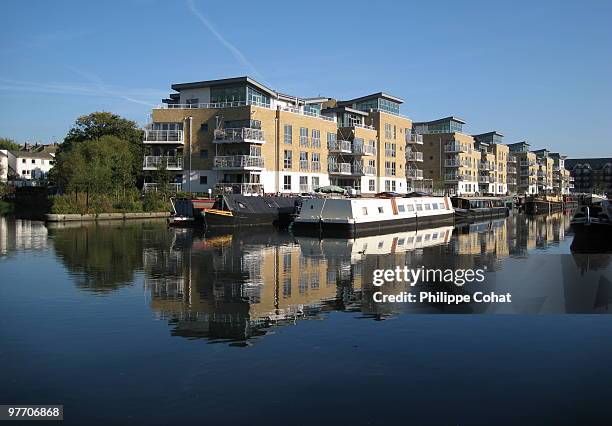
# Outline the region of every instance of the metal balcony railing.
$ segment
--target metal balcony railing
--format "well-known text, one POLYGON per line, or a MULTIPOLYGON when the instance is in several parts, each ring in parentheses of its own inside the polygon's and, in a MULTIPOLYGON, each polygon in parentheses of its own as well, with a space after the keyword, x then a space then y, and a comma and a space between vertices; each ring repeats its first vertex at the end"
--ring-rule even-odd
MULTIPOLYGON (((153 191, 157 191, 161 189, 161 185, 157 183, 144 183, 144 184, 143 188, 145 192, 153 191)), ((167 184, 169 191, 174 192, 181 192, 182 190, 182 184, 180 183, 171 183, 167 184)))
POLYGON ((350 141, 344 140, 336 140, 334 141, 329 141, 328 144, 328 148, 330 152, 352 153, 352 145, 350 141))
POLYGON ((143 169, 148 169, 150 170, 164 168, 168 170, 178 170, 182 169, 183 165, 183 157, 167 156, 145 156, 143 162, 143 169))
POLYGON ((351 165, 350 163, 331 163, 329 164, 328 165, 328 171, 329 173, 342 174, 351 174, 352 170, 351 165))
POLYGON ((184 144, 184 134, 182 130, 156 130, 146 129, 144 137, 144 143, 157 143, 180 144, 184 144))
POLYGON ((264 158, 255 156, 243 155, 234 155, 232 156, 215 156, 214 159, 213 168, 218 169, 237 169, 260 168, 264 168, 264 158))
POLYGON ((376 146, 372 145, 361 144, 357 144, 353 143, 352 148, 352 153, 358 155, 376 155, 376 146))
POLYGON ((409 144, 423 144, 423 136, 414 132, 408 132, 405 137, 406 139, 406 143, 409 144))
POLYGON ((217 183, 214 188, 215 193, 230 194, 236 194, 255 195, 264 193, 264 188, 263 184, 259 183, 225 183, 217 183))
POLYGON ((423 161, 423 154, 422 152, 412 151, 407 151, 406 154, 406 159, 409 161, 419 161, 417 162, 423 161))
POLYGON ((260 129, 243 127, 237 128, 216 129, 214 132, 214 138, 213 142, 218 143, 239 143, 243 142, 258 143, 264 143, 265 141, 264 131, 260 129))
POLYGON ((423 179, 423 171, 419 169, 412 169, 408 168, 410 169, 406 169, 406 175, 408 178, 415 179, 423 179))

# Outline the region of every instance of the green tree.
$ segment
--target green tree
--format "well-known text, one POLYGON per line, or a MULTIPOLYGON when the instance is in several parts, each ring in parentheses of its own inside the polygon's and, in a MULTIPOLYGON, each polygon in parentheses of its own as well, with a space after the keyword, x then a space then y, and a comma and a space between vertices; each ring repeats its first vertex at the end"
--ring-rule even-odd
POLYGON ((95 112, 77 118, 74 125, 69 131, 58 151, 59 153, 71 151, 76 146, 83 142, 102 139, 105 136, 111 136, 127 142, 130 153, 131 165, 131 173, 139 186, 142 179, 143 137, 143 132, 134 121, 128 120, 110 112, 95 112))
POLYGON ((3 150, 16 150, 20 149, 20 146, 14 140, 7 138, 0 138, 0 149, 3 150))

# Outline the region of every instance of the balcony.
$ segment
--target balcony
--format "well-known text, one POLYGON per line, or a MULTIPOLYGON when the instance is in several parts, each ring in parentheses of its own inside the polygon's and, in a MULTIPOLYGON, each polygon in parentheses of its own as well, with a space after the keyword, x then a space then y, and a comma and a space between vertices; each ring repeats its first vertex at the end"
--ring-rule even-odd
POLYGON ((265 108, 271 108, 270 104, 251 100, 246 101, 231 101, 225 102, 205 103, 167 104, 161 105, 156 109, 210 109, 233 108, 237 107, 250 106, 250 105, 265 108))
POLYGON ((350 163, 332 163, 328 164, 328 172, 331 174, 339 174, 348 175, 352 174, 352 170, 351 165, 350 163))
POLYGON ((508 178, 507 181, 507 183, 512 185, 516 185, 517 181, 515 178, 508 178))
POLYGON ((143 170, 157 170, 163 168, 167 170, 182 170, 183 166, 183 157, 167 156, 145 156, 143 163, 143 170))
POLYGON ((481 183, 495 183, 495 178, 492 176, 479 176, 478 182, 481 183))
POLYGON ((516 164, 517 162, 517 161, 516 157, 510 156, 509 155, 507 162, 509 163, 516 164))
POLYGON ((344 153, 351 154, 352 152, 352 145, 350 141, 342 140, 337 140, 335 141, 329 141, 328 144, 328 150, 333 153, 344 153))
POLYGON ((450 174, 445 174, 445 181, 469 181, 473 178, 472 177, 466 174, 456 173, 452 173, 450 174))
POLYGON ((444 152, 449 153, 451 153, 471 152, 470 146, 456 142, 451 142, 453 143, 449 143, 445 144, 444 148, 444 152))
POLYGON ((409 161, 422 162, 423 160, 423 154, 422 152, 412 151, 406 151, 406 160, 409 161))
MULTIPOLYGON (((144 187, 143 185, 144 192, 151 192, 151 191, 155 192, 161 189, 161 188, 160 184, 156 183, 144 183, 144 187)), ((182 184, 180 183, 170 183, 166 185, 168 186, 167 187, 170 192, 181 192, 182 190, 182 184)))
POLYGON ((417 144, 422 145, 423 143, 423 136, 414 132, 410 132, 405 135, 407 145, 408 144, 417 144))
POLYGON ((507 171, 508 174, 516 174, 517 172, 517 171, 516 167, 508 166, 507 171))
POLYGON ((481 170, 485 171, 489 171, 494 170, 494 166, 487 162, 480 162, 479 166, 481 170))
POLYGON ((444 166, 447 167, 451 168, 462 167, 466 167, 468 166, 466 161, 459 160, 458 156, 454 158, 445 159, 444 162, 444 166))
POLYGON ((214 132, 214 137, 213 142, 218 144, 229 143, 256 143, 261 144, 265 143, 264 130, 259 129, 243 127, 241 128, 236 128, 216 129, 214 132))
POLYGON ((531 167, 536 166, 536 163, 532 161, 528 161, 522 160, 520 162, 520 166, 523 167, 531 167))
POLYGON ((214 190, 215 193, 232 194, 237 194, 256 195, 264 193, 264 189, 263 184, 259 183, 219 183, 215 185, 214 190))
POLYGON ((184 134, 182 130, 154 130, 146 129, 143 143, 148 144, 184 144, 184 134))
POLYGON ((338 128, 362 128, 372 130, 376 130, 373 126, 360 123, 353 122, 351 123, 343 123, 342 122, 338 123, 338 128))
POLYGON ((407 168, 406 171, 406 177, 412 179, 420 180, 423 179, 423 171, 419 169, 413 169, 407 168))
POLYGON ((214 158, 213 169, 220 170, 247 170, 264 169, 264 158, 262 157, 246 155, 234 155, 232 156, 215 156, 214 158))
POLYGON ((321 168, 321 163, 316 161, 313 161, 311 164, 311 171, 314 172, 320 172, 321 168))
POLYGON ((376 146, 372 145, 358 144, 353 143, 352 149, 352 153, 356 155, 376 155, 377 149, 376 151, 376 146))

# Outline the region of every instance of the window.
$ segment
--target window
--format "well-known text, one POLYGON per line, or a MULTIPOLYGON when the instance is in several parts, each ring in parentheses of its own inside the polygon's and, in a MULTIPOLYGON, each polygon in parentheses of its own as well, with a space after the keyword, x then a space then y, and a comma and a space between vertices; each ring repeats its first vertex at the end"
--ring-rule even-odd
POLYGON ((394 162, 388 161, 386 162, 385 163, 385 171, 387 176, 396 176, 396 163, 394 162))
POLYGON ((292 126, 290 125, 285 125, 284 128, 284 143, 287 144, 292 144, 292 126))
POLYGON ((24 159, 26 158, 22 159, 22 163, 25 164, 26 163, 26 159, 24 159))
POLYGON ((200 152, 200 158, 206 159, 207 157, 208 159, 208 150, 206 149, 201 149, 200 152))
POLYGON ((289 175, 285 175, 283 178, 283 189, 287 191, 291 191, 292 182, 292 176, 289 175))
POLYGON ((327 135, 328 148, 334 146, 336 142, 337 138, 337 137, 336 133, 332 133, 328 132, 327 135))
POLYGON ((362 211, 363 215, 368 215, 367 207, 362 207, 362 211))
POLYGON ((300 188, 300 192, 307 192, 309 191, 308 184, 308 177, 306 176, 300 176, 299 179, 300 188))
POLYGON ((370 179, 369 182, 369 190, 370 192, 374 192, 375 190, 375 181, 374 179, 370 179))
POLYGON ((32 164, 36 164, 36 160, 34 159, 32 159, 31 162, 32 164))
POLYGON ((203 185, 207 185, 208 181, 207 183, 207 176, 200 176, 200 184, 203 185))
POLYGON ((421 204, 417 204, 416 206, 416 210, 418 211, 422 211, 423 210, 423 206, 421 204))
POLYGON ((317 177, 313 177, 311 178, 312 182, 312 188, 315 189, 320 187, 319 179, 321 179, 318 176, 317 177))
POLYGON ((383 207, 378 207, 378 211, 380 214, 384 213, 384 211, 383 207))
POLYGON ((318 153, 312 153, 311 156, 311 162, 312 160, 311 168, 313 172, 319 172, 320 170, 320 154, 318 153))
POLYGON ((434 203, 433 202, 432 206, 434 210, 437 210, 438 208, 438 204, 434 203))
POLYGON ((284 169, 291 169, 292 167, 292 151, 290 150, 284 150, 284 169))
POLYGON ((312 131, 311 146, 314 148, 319 148, 321 147, 320 134, 320 130, 314 129, 312 129, 312 131))
POLYGON ((405 206, 403 205, 398 205, 398 211, 401 212, 405 212, 405 206))
POLYGON ((396 144, 394 143, 385 143, 385 156, 390 157, 396 157, 396 144))
POLYGON ((388 123, 385 123, 384 127, 385 131, 385 138, 387 139, 391 139, 393 138, 393 134, 392 125, 388 123))
POLYGON ((308 156, 308 152, 301 151, 299 154, 299 166, 300 170, 309 170, 308 156))
POLYGON ((409 212, 415 211, 414 210, 414 206, 412 205, 407 205, 407 208, 409 212))
POLYGON ((307 147, 309 146, 308 139, 308 128, 301 127, 300 130, 300 138, 299 142, 300 146, 304 146, 307 147))
POLYGON ((431 205, 428 203, 424 204, 425 211, 426 210, 431 210, 431 205))
POLYGON ((391 181, 391 191, 395 192, 396 190, 396 181, 392 180, 394 181, 391 181))
POLYGON ((389 192, 390 190, 391 192, 391 184, 389 180, 385 180, 385 191, 389 192))

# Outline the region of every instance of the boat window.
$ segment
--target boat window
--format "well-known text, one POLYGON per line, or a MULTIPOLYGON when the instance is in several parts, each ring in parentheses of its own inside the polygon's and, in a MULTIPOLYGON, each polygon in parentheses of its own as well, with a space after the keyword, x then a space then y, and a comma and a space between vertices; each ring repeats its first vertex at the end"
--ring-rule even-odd
POLYGON ((245 205, 241 202, 237 202, 237 204, 240 208, 245 209, 247 208, 246 205, 245 205))
POLYGON ((441 209, 445 209, 445 208, 444 204, 440 203, 439 204, 439 208, 441 209))
POLYGON ((405 239, 403 238, 399 238, 397 244, 400 245, 404 245, 405 239))
POLYGON ((412 242, 413 244, 414 238, 415 237, 409 237, 407 240, 407 242, 411 244, 412 242))
POLYGON ((380 241, 378 244, 378 249, 382 249, 384 244, 384 241, 380 241))
POLYGON ((433 240, 437 239, 438 235, 437 231, 436 233, 433 233, 432 236, 432 240, 433 240))
POLYGON ((426 234, 424 238, 425 241, 429 241, 431 236, 430 234, 426 234))
POLYGON ((428 203, 423 206, 425 206, 425 210, 431 210, 431 207, 429 203, 428 203))
POLYGON ((422 236, 418 236, 417 235, 416 240, 417 243, 422 241, 422 236))
POLYGON ((436 210, 438 209, 438 205, 436 203, 432 203, 432 207, 435 211, 436 210))
POLYGON ((405 212, 405 206, 403 205, 398 205, 398 211, 401 212, 405 212))
POLYGON ((414 206, 412 205, 407 205, 408 212, 409 211, 414 211, 414 206))
POLYGON ((421 204, 417 204, 416 207, 417 211, 422 211, 423 209, 423 208, 421 204))
POLYGON ((383 212, 384 214, 384 210, 383 207, 378 207, 378 212, 382 214, 383 212))
POLYGON ((362 209, 363 215, 367 215, 368 214, 367 207, 363 207, 362 209))

